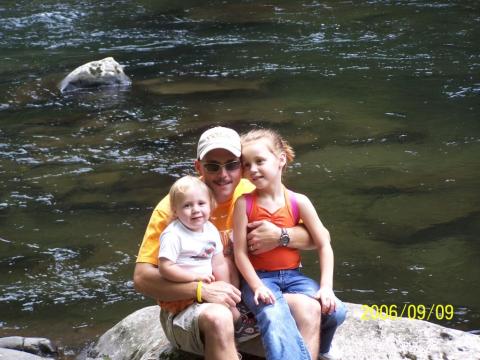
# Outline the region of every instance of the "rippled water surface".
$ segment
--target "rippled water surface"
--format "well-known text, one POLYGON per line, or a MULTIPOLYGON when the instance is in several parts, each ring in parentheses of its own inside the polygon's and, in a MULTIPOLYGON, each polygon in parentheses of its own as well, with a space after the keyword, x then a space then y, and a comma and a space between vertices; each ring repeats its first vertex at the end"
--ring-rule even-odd
MULTIPOLYGON (((298 155, 285 181, 294 189, 309 195, 332 235, 336 259, 335 280, 337 295, 347 301, 372 304, 452 304, 456 310, 452 320, 433 319, 436 323, 476 333, 480 331, 479 243, 480 223, 480 101, 480 4, 476 1, 206 1, 159 2, 139 1, 100 2, 88 1, 1 1, 0 11, 0 335, 47 336, 59 342, 72 354, 129 313, 152 302, 133 291, 131 278, 137 250, 152 209, 176 177, 192 172, 196 141, 203 130, 218 123, 244 132, 255 125, 277 128, 293 145, 298 155), (126 88, 79 91, 61 96, 57 85, 75 66, 112 55, 122 65, 134 84, 126 88)), ((314 254, 304 254, 305 269, 311 276, 319 276, 314 254)))

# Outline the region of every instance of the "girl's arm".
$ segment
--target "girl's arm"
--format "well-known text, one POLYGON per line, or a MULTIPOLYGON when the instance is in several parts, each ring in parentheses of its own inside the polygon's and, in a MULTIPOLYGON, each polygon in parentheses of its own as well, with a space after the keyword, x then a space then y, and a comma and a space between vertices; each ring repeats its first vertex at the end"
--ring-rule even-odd
POLYGON ((248 257, 247 248, 247 241, 246 237, 247 233, 247 225, 248 221, 246 213, 246 202, 244 196, 242 196, 235 202, 233 222, 234 226, 233 232, 234 246, 234 252, 235 262, 239 271, 254 293, 255 295, 254 301, 258 306, 258 299, 262 300, 264 303, 271 304, 275 302, 275 298, 273 294, 263 283, 256 273, 248 257))
POLYGON ((319 258, 321 275, 320 280, 320 289, 317 295, 321 303, 323 313, 332 313, 335 309, 335 297, 333 291, 333 280, 334 258, 329 231, 328 231, 320 220, 318 215, 311 201, 304 195, 296 194, 299 207, 300 216, 308 231, 317 249, 319 258))
POLYGON ((181 267, 174 262, 165 258, 159 258, 159 264, 158 268, 161 275, 166 279, 173 282, 184 282, 203 281, 209 283, 215 280, 214 279, 213 275, 204 276, 198 275, 181 267))

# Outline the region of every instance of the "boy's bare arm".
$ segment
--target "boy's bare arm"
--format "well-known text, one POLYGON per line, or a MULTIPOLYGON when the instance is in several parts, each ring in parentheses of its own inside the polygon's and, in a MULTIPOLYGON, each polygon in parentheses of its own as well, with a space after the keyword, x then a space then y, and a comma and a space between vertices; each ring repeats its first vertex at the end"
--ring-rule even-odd
POLYGON ((174 262, 165 258, 159 258, 159 265, 158 269, 162 277, 170 281, 175 282, 183 282, 204 281, 209 283, 214 280, 212 275, 205 276, 201 276, 185 269, 180 266, 174 262))
MULTIPOLYGON (((172 282, 167 280, 162 277, 156 265, 148 263, 136 263, 134 273, 134 285, 136 290, 146 296, 162 301, 172 301, 190 299, 195 299, 198 282, 190 282, 186 283, 172 282)), ((240 301, 240 291, 232 285, 222 281, 216 282, 204 283, 202 289, 202 298, 205 302, 218 303, 229 307, 233 306, 240 301)))

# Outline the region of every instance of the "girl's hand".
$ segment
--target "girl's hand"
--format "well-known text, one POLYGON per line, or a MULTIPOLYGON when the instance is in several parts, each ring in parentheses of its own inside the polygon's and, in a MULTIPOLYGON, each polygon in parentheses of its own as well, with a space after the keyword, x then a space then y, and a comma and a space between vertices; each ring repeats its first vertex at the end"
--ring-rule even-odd
POLYGON ((275 302, 275 297, 271 290, 267 287, 265 286, 261 286, 255 290, 254 295, 254 300, 256 305, 259 305, 259 298, 263 303, 268 304, 274 304, 275 302))
POLYGON ((198 276, 194 281, 201 281, 207 283, 211 283, 215 281, 215 278, 213 274, 209 274, 211 275, 202 276, 198 276))
POLYGON ((321 287, 318 291, 315 296, 316 299, 320 301, 322 314, 332 314, 336 309, 335 295, 332 289, 328 287, 321 287))

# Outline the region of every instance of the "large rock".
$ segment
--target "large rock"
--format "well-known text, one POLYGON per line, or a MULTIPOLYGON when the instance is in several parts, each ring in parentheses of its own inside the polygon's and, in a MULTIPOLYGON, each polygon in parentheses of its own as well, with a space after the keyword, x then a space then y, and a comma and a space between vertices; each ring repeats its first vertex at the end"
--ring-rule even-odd
MULTIPOLYGON (((341 359, 348 360, 406 360, 457 360, 480 360, 480 337, 464 332, 447 328, 424 321, 402 318, 395 320, 362 320, 363 311, 360 305, 346 303, 349 311, 346 322, 338 329, 334 342, 341 359)), ((181 359, 188 360, 199 359, 194 356, 173 350, 166 339, 159 323, 159 309, 156 305, 141 309, 130 315, 104 334, 99 340, 95 347, 89 354, 89 358, 102 359, 107 356, 114 360, 181 359)), ((244 344, 240 351, 258 355, 262 351, 258 338, 244 344)))
POLYGON ((70 91, 81 88, 85 88, 103 86, 116 86, 120 85, 125 86, 131 84, 131 80, 125 74, 122 66, 111 57, 108 57, 101 60, 87 63, 75 69, 63 79, 60 85, 60 91, 63 92, 70 91))
POLYGON ((341 355, 341 359, 352 360, 406 360, 480 360, 480 336, 440 326, 429 322, 405 318, 399 318, 395 320, 361 320, 365 312, 359 304, 347 304, 349 312, 346 321, 338 330, 334 340, 335 346, 341 355))
POLYGON ((2 348, 0 348, 0 359, 3 360, 41 360, 48 359, 43 357, 42 357, 28 353, 10 349, 2 348))

